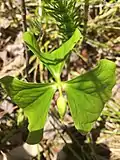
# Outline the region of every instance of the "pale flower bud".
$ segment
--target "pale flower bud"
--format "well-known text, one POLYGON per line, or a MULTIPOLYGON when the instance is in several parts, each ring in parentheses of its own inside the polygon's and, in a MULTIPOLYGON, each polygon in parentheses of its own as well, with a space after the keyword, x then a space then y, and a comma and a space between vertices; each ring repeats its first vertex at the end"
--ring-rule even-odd
POLYGON ((59 114, 61 119, 62 119, 65 114, 66 110, 66 99, 62 96, 60 96, 57 100, 57 105, 59 114))

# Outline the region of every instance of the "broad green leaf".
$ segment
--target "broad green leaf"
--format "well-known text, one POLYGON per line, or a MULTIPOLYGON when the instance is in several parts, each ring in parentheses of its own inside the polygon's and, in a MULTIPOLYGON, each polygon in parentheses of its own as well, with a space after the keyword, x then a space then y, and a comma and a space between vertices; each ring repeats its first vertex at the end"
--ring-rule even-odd
POLYGON ((40 140, 40 135, 42 132, 42 128, 43 130, 46 119, 47 115, 51 100, 56 89, 55 85, 53 83, 49 84, 45 83, 47 84, 30 83, 24 82, 12 77, 8 76, 1 79, 0 80, 4 86, 9 96, 11 97, 12 101, 16 103, 19 107, 23 108, 25 114, 28 118, 29 124, 28 128, 30 133, 28 139, 28 143, 35 144, 33 143, 38 143, 40 140))
POLYGON ((45 53, 41 53, 40 50, 38 43, 36 40, 36 39, 33 33, 29 31, 27 33, 26 31, 23 35, 23 38, 26 43, 28 47, 39 59, 40 60, 44 63, 47 64, 45 63, 49 63, 56 64, 56 62, 50 62, 52 61, 47 58, 48 57, 44 58, 43 55, 45 53))
POLYGON ((53 62, 60 60, 62 60, 66 58, 64 57, 68 55, 68 54, 74 47, 78 41, 78 40, 82 39, 82 36, 79 30, 80 29, 76 29, 75 31, 69 40, 66 41, 62 46, 50 53, 46 53, 44 54, 44 58, 51 60, 53 62))
POLYGON ((67 56, 74 47, 79 40, 81 40, 82 43, 82 36, 79 30, 77 29, 76 29, 72 37, 67 41, 59 48, 54 51, 50 54, 46 53, 48 54, 43 54, 47 57, 49 56, 52 61, 62 60, 55 65, 53 64, 47 64, 47 67, 55 79, 59 80, 60 79, 60 75, 65 62, 67 56))
POLYGON ((68 99, 68 103, 70 107, 71 112, 76 128, 81 131, 86 132, 90 131, 92 127, 94 121, 96 121, 98 117, 99 117, 102 110, 106 101, 110 98, 112 89, 115 84, 115 64, 112 62, 108 60, 101 60, 96 68, 88 72, 87 73, 69 81, 64 83, 64 88, 67 94, 68 99))
POLYGON ((60 47, 54 51, 50 53, 40 53, 39 48, 37 44, 36 40, 33 34, 29 32, 26 32, 24 35, 24 40, 28 46, 31 51, 38 56, 39 59, 44 63, 51 73, 55 79, 59 79, 61 72, 65 62, 67 56, 74 47, 77 42, 81 39, 82 42, 82 36, 79 30, 77 29, 76 29, 72 37, 67 41, 60 47))
POLYGON ((26 32, 23 34, 23 38, 27 45, 30 50, 40 59, 41 58, 40 55, 40 51, 39 46, 35 38, 33 33, 31 32, 26 32))

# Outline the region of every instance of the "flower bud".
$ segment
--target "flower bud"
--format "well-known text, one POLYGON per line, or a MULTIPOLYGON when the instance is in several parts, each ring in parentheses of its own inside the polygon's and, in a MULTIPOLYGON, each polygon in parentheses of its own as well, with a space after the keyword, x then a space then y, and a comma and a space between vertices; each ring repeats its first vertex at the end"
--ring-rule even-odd
POLYGON ((59 114, 61 119, 62 119, 65 114, 66 110, 66 101, 64 97, 62 96, 60 96, 57 100, 57 105, 59 114))

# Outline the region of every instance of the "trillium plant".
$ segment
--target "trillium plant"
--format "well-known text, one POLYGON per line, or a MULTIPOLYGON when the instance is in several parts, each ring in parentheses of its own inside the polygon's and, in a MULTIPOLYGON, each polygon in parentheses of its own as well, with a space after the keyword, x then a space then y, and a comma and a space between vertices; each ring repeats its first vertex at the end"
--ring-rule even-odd
POLYGON ((9 76, 3 77, 0 81, 1 82, 14 103, 16 103, 19 107, 23 109, 25 115, 27 116, 29 123, 28 127, 29 133, 27 140, 28 144, 34 144, 39 143, 44 126, 47 116, 51 101, 54 95, 57 90, 59 91, 60 95, 57 101, 58 111, 62 119, 66 111, 66 104, 67 102, 76 128, 80 131, 85 132, 89 132, 92 128, 93 124, 98 118, 105 104, 108 100, 110 98, 112 89, 115 84, 115 64, 108 60, 104 59, 99 61, 98 65, 90 71, 71 80, 67 81, 61 81, 60 76, 65 63, 66 59, 71 52, 70 52, 74 47, 78 41, 82 41, 82 36, 79 30, 80 29, 76 29, 71 38, 62 45, 62 46, 50 53, 49 52, 45 53, 41 53, 39 46, 33 34, 29 32, 24 33, 24 40, 28 47, 39 59, 48 69, 54 78, 54 82, 50 83, 37 83, 25 82, 13 77, 9 76), (65 98, 63 93, 66 93, 67 101, 65 98))

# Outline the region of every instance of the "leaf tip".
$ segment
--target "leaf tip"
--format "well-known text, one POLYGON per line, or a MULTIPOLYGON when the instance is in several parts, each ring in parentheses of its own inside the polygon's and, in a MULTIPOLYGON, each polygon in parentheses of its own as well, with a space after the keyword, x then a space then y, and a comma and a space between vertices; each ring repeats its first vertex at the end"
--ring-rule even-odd
POLYGON ((35 131, 29 132, 29 134, 26 141, 27 143, 33 145, 39 143, 43 137, 43 129, 39 129, 41 130, 37 130, 35 131))

